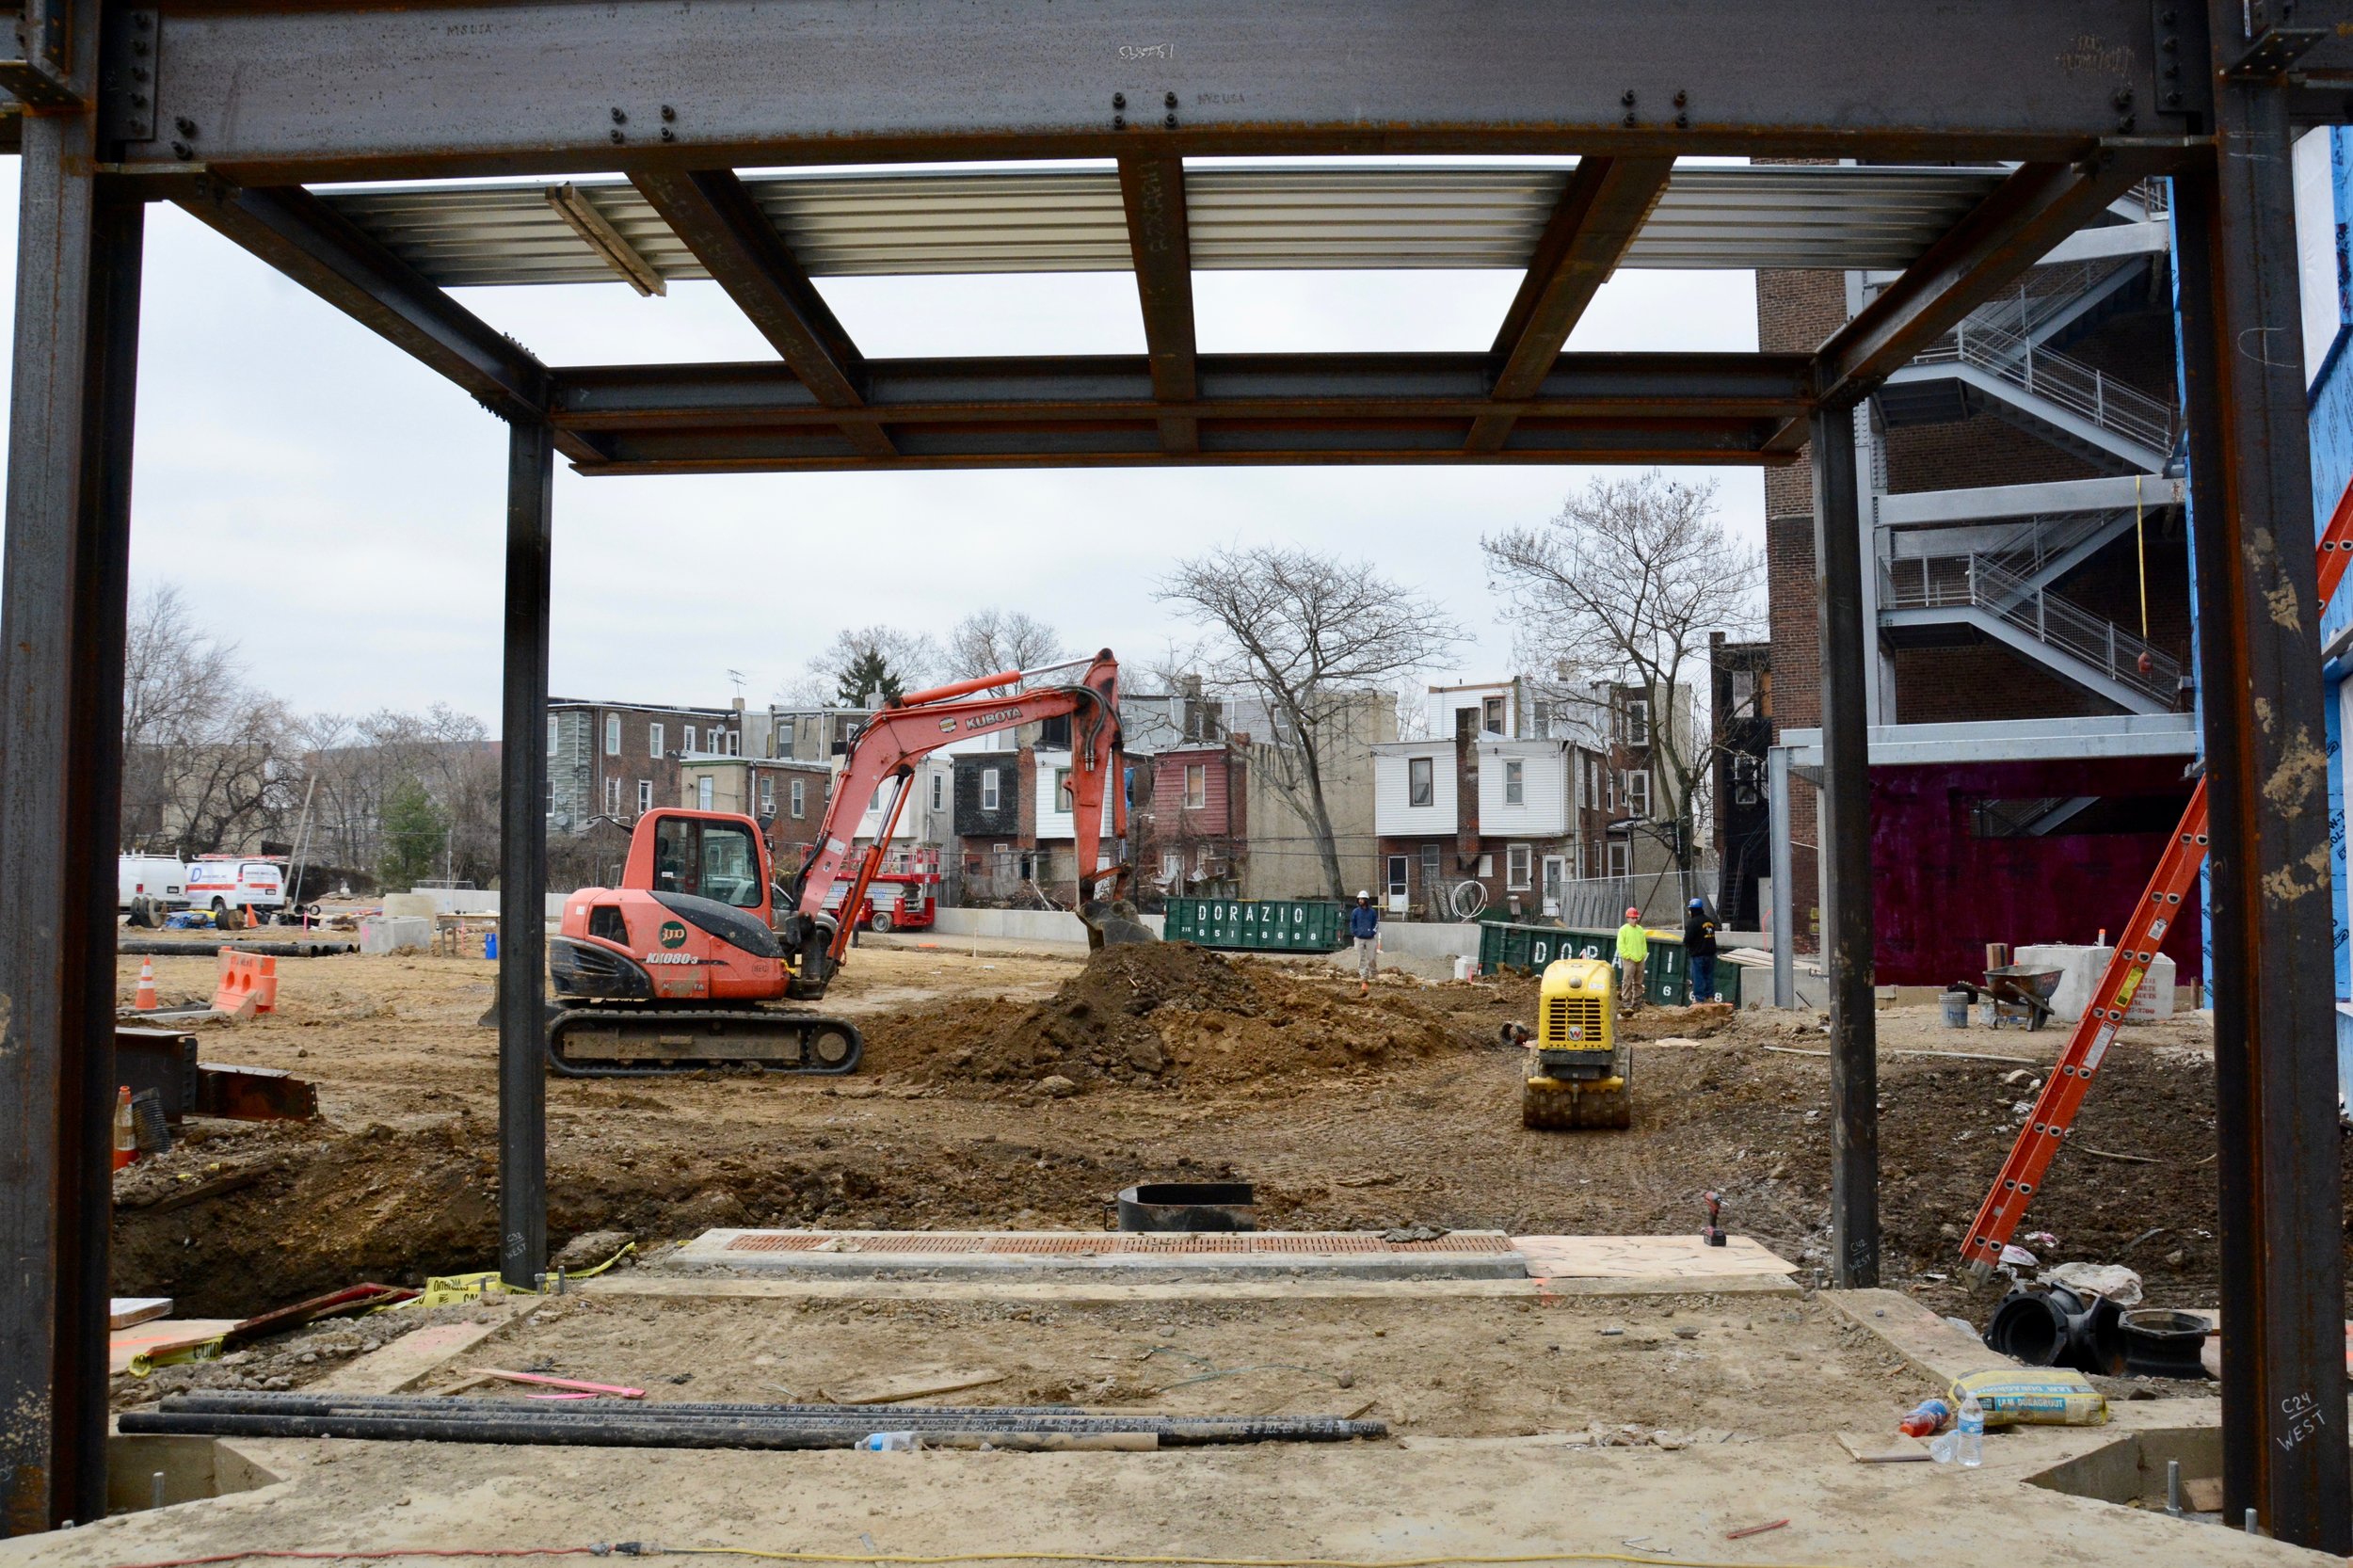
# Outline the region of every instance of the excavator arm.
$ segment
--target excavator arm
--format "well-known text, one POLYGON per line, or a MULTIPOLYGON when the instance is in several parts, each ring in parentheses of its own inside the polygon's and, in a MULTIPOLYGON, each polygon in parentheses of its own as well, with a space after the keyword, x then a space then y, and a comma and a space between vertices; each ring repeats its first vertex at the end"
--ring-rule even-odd
MULTIPOLYGON (((824 815, 815 851, 791 887, 795 923, 806 934, 797 995, 819 995, 846 951, 870 885, 880 869, 909 792, 915 763, 929 753, 956 741, 1068 714, 1072 722, 1072 792, 1077 867, 1076 904, 1086 904, 1102 879, 1123 877, 1130 868, 1102 862, 1105 790, 1111 788, 1111 831, 1114 843, 1127 833, 1126 792, 1119 777, 1123 746, 1118 716, 1118 665, 1108 648, 1087 661, 1076 681, 1025 686, 1026 672, 1010 670, 906 695, 883 708, 858 735, 824 815), (886 780, 897 785, 875 840, 862 853, 854 849, 858 821, 886 780), (847 880, 838 924, 824 910, 829 892, 847 880)), ((1029 674, 1047 675, 1077 667, 1075 664, 1029 674)))

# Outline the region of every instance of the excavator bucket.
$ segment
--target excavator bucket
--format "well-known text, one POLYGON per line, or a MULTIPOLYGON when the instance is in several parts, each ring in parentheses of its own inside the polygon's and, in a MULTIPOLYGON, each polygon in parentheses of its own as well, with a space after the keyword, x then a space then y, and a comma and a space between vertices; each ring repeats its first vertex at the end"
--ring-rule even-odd
POLYGON ((1125 899, 1089 900, 1080 904, 1079 915, 1088 930, 1088 944, 1091 952, 1116 945, 1157 942, 1160 939, 1142 920, 1134 905, 1125 899))

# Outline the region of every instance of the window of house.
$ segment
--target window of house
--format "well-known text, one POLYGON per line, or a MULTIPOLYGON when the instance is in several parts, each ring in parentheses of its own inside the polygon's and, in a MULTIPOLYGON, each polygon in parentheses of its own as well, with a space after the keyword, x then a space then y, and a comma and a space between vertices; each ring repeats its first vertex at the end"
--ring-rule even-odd
POLYGON ((1638 819, 1648 819, 1651 814, 1651 775, 1647 769, 1635 769, 1626 774, 1626 802, 1629 812, 1638 819))
POLYGON ((789 757, 793 754, 796 722, 792 716, 781 716, 775 721, 774 741, 776 756, 789 757))
POLYGON ((608 815, 618 815, 621 808, 622 780, 616 776, 608 776, 605 781, 605 810, 608 815))
POLYGON ((1504 800, 1507 805, 1516 806, 1525 805, 1525 765, 1523 760, 1507 760, 1504 767, 1504 800))
POLYGON ((1408 794, 1410 807, 1431 807, 1434 801, 1434 759, 1425 757, 1408 759, 1408 794))
POLYGON ((1185 765, 1183 787, 1183 806, 1185 809, 1197 810, 1206 808, 1206 764, 1190 763, 1185 765))
POLYGON ((1526 843, 1507 844, 1506 867, 1508 890, 1525 890, 1532 888, 1532 846, 1526 843))
POLYGON ((1630 844, 1625 840, 1612 840, 1607 843, 1607 874, 1612 877, 1624 877, 1630 874, 1629 866, 1630 844))
POLYGON ((1419 870, 1422 891, 1425 901, 1433 900, 1441 889, 1442 871, 1439 846, 1435 844, 1424 844, 1420 850, 1420 863, 1419 870))
POLYGON ((1505 699, 1499 696, 1483 698, 1481 708, 1481 719, 1482 728, 1490 732, 1502 733, 1504 729, 1505 714, 1505 699))
POLYGON ((685 753, 692 754, 696 752, 697 747, 697 731, 695 726, 683 726, 682 730, 682 748, 685 753))
POLYGON ((621 744, 621 717, 616 713, 606 715, 604 728, 604 751, 607 756, 619 756, 621 744))
POLYGON ((1477 875, 1482 880, 1490 877, 1494 874, 1493 855, 1489 853, 1480 855, 1477 865, 1477 875))
POLYGON ((664 753, 664 725, 657 722, 649 724, 648 730, 649 756, 659 759, 664 753))
POLYGON ((551 713, 546 720, 547 729, 547 754, 552 757, 557 755, 559 749, 558 737, 558 718, 551 713))
POLYGON ((1650 743, 1650 704, 1646 698, 1628 698, 1625 705, 1625 743, 1632 746, 1647 746, 1650 743))
POLYGON ((789 792, 790 813, 794 820, 804 819, 806 812, 806 779, 794 778, 790 781, 789 792))
POLYGON ((1174 884, 1181 877, 1183 869, 1181 853, 1175 851, 1164 851, 1161 856, 1161 880, 1165 883, 1174 884))
POLYGON ((741 732, 734 730, 728 730, 726 736, 726 753, 730 756, 741 756, 741 732))
POLYGON ((1068 813, 1076 809, 1072 780, 1072 768, 1059 767, 1054 770, 1054 784, 1056 809, 1061 812, 1068 813))
POLYGON ((637 811, 642 814, 651 809, 653 786, 651 780, 638 780, 637 785, 637 811))
POLYGON ((771 777, 762 776, 760 785, 760 814, 763 817, 772 817, 775 812, 775 780, 771 777))
POLYGON ((996 812, 1000 808, 1000 770, 995 766, 981 769, 980 781, 980 804, 982 811, 996 812))
POLYGON ((945 774, 936 771, 930 775, 930 786, 929 809, 936 813, 943 809, 944 800, 945 774))
POLYGON ((713 809, 713 787, 714 781, 711 776, 705 776, 696 780, 696 795, 698 808, 707 811, 713 809))

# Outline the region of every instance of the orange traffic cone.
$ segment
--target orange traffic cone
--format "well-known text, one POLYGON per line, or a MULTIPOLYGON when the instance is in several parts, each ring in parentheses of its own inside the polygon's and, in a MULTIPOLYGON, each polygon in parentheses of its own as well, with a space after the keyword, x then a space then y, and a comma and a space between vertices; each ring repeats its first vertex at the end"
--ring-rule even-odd
POLYGON ((158 1005, 152 958, 143 960, 134 1004, 136 1011, 154 1011, 158 1005))
POLYGON ((131 1092, 127 1086, 120 1086, 113 1124, 113 1169, 118 1171, 130 1165, 136 1158, 136 1134, 131 1105, 131 1092))

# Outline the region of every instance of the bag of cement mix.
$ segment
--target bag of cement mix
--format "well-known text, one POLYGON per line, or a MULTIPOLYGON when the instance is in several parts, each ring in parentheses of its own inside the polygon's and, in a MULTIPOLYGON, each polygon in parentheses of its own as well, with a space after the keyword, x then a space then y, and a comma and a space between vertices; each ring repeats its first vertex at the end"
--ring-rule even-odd
POLYGON ((2022 1424, 2088 1426, 2103 1424, 2108 1419, 2105 1399, 2080 1371, 2054 1369, 1988 1369, 1960 1377, 1950 1384, 1951 1400, 1957 1407, 1965 1396, 1974 1397, 1982 1409, 1987 1428, 2022 1424))

